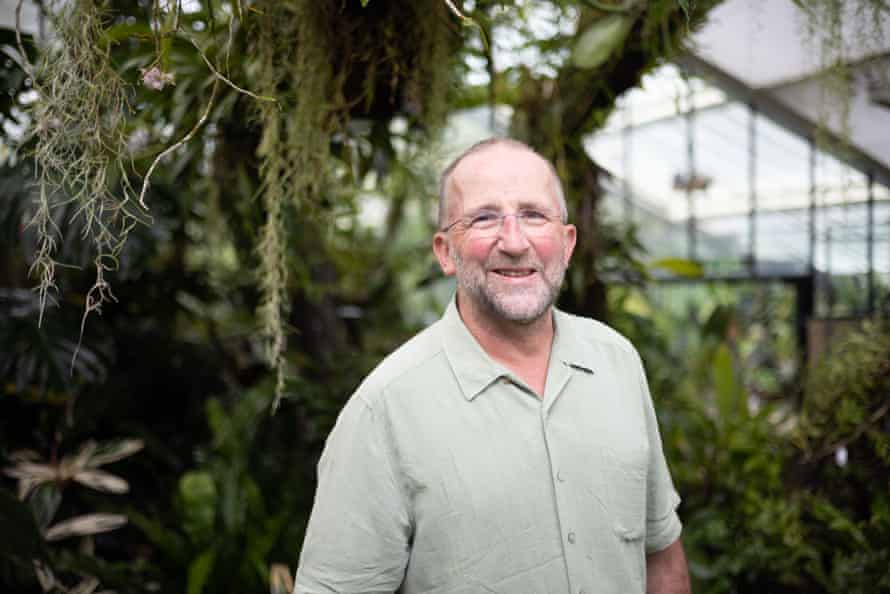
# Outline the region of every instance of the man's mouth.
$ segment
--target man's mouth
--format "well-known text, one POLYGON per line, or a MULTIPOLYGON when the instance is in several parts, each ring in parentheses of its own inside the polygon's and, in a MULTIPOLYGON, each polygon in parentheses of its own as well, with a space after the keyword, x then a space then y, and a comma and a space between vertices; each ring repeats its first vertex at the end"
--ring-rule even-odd
POLYGON ((520 278, 530 276, 534 274, 535 270, 530 268, 504 269, 506 268, 498 268, 491 270, 496 274, 511 278, 520 278))

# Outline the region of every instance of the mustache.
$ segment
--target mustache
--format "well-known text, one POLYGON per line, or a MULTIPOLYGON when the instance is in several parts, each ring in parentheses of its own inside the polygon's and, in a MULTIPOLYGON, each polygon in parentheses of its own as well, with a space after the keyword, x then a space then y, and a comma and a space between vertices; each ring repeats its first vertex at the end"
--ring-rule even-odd
POLYGON ((519 258, 515 259, 505 258, 503 256, 499 256, 490 260, 486 261, 485 266, 487 269, 510 268, 527 268, 535 270, 541 270, 543 267, 539 260, 532 258, 519 258))

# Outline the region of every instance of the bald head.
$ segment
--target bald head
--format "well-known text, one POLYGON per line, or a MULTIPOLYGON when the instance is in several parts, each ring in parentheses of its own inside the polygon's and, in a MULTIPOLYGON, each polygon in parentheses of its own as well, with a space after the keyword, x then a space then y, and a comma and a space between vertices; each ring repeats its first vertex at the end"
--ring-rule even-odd
POLYGON ((567 221, 567 209, 563 190, 555 167, 529 146, 519 141, 510 138, 494 137, 477 143, 466 150, 457 157, 446 167, 441 176, 439 185, 438 226, 441 229, 449 223, 449 215, 450 199, 454 189, 453 184, 453 175, 463 161, 472 156, 497 148, 507 148, 530 153, 538 157, 545 164, 552 174, 552 183, 554 194, 559 206, 563 222, 567 221))

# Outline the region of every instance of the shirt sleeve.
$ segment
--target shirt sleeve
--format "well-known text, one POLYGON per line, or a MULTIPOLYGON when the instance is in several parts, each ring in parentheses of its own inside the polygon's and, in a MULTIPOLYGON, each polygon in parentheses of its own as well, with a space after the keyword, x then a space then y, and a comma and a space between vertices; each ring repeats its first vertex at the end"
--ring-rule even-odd
POLYGON ((655 412, 644 369, 641 361, 637 355, 641 388, 649 447, 646 505, 646 552, 651 553, 664 549, 680 537, 682 526, 676 510, 681 500, 673 484, 669 469, 664 455, 662 441, 655 412))
POLYGON ((399 588, 403 580, 408 559, 411 524, 404 497, 394 474, 391 453, 379 411, 369 406, 365 400, 356 394, 344 408, 328 438, 318 466, 318 484, 297 571, 294 594, 343 593, 393 593, 399 588))

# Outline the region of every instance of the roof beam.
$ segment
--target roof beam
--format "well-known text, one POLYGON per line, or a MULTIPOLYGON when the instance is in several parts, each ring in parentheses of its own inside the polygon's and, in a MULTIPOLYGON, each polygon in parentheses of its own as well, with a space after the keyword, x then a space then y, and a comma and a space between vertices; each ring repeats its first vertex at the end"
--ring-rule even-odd
MULTIPOLYGON (((736 99, 755 106, 758 112, 791 132, 808 141, 814 142, 817 124, 790 108, 766 91, 762 91, 751 87, 724 70, 691 53, 687 53, 675 59, 676 63, 692 74, 705 79, 736 99)), ((890 169, 860 149, 845 141, 835 133, 825 130, 827 145, 818 147, 831 154, 839 160, 866 174, 871 174, 876 181, 890 188, 890 169)))

